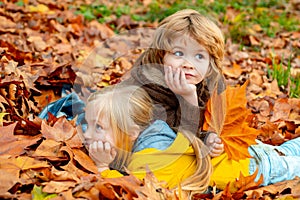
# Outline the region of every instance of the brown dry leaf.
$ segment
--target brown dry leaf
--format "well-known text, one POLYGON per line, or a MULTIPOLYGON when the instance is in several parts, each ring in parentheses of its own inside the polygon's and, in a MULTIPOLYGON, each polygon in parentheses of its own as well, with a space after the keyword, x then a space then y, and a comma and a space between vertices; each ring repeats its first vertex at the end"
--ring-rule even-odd
POLYGON ((6 170, 0 169, 0 175, 1 179, 0 186, 0 196, 1 196, 6 193, 7 193, 8 190, 12 187, 18 182, 20 181, 19 178, 19 176, 15 176, 15 174, 12 174, 6 170))
POLYGON ((44 120, 42 123, 41 128, 41 132, 45 138, 50 139, 52 139, 56 141, 60 141, 64 142, 71 139, 76 133, 76 130, 72 124, 64 117, 60 117, 55 123, 52 128, 49 124, 48 126, 44 120))
MULTIPOLYGON (((243 86, 234 88, 235 87, 228 87, 226 90, 226 111, 224 125, 220 137, 224 143, 224 147, 225 151, 228 155, 229 159, 237 160, 246 158, 250 156, 248 151, 248 147, 252 144, 256 144, 255 140, 259 134, 259 131, 253 128, 249 127, 248 122, 248 118, 251 114, 250 110, 246 108, 247 101, 246 96, 246 89, 248 82, 246 82, 243 86)), ((209 100, 206 112, 205 113, 205 122, 203 128, 205 130, 216 130, 211 120, 214 113, 212 111, 210 100, 209 100)))
POLYGON ((80 183, 80 180, 77 175, 73 172, 62 170, 63 171, 59 170, 58 170, 54 167, 52 167, 51 170, 51 179, 57 181, 75 181, 76 183, 80 183))
POLYGON ((141 181, 133 175, 128 175, 130 176, 125 176, 117 178, 109 178, 101 179, 95 184, 95 188, 100 192, 101 196, 105 197, 109 199, 131 199, 136 198, 138 197, 138 193, 142 185, 142 181, 141 181))
POLYGON ((17 122, 14 123, 7 126, 0 127, 0 155, 6 154, 8 155, 15 156, 20 155, 26 151, 25 148, 31 145, 36 143, 40 138, 40 136, 15 136, 14 133, 15 128, 17 124, 17 122))
POLYGON ((74 149, 76 148, 72 149, 72 150, 74 154, 74 160, 75 160, 83 167, 87 170, 96 174, 98 173, 98 170, 95 164, 91 158, 81 150, 79 149, 74 149))
POLYGON ((242 73, 242 69, 241 66, 234 62, 232 67, 224 67, 223 70, 224 74, 227 75, 227 76, 232 78, 236 78, 236 79, 240 77, 242 73))
POLYGON ((263 83, 262 76, 260 72, 261 71, 255 70, 254 70, 250 73, 249 77, 250 83, 253 84, 254 84, 261 87, 263 83))
POLYGON ((164 182, 160 182, 154 175, 150 170, 148 170, 145 177, 144 178, 144 182, 143 187, 140 188, 140 190, 138 190, 138 197, 137 199, 141 200, 145 200, 150 198, 154 200, 158 200, 163 199, 168 200, 172 200, 187 199, 188 197, 183 195, 181 190, 179 187, 178 193, 178 197, 177 195, 175 191, 176 190, 170 190, 166 188, 163 187, 164 182))
MULTIPOLYGON (((1 175, 1 179, 0 188, 2 189, 6 188, 10 188, 17 182, 23 183, 29 182, 25 179, 32 179, 27 174, 20 179, 20 172, 27 173, 25 172, 33 170, 35 169, 48 168, 49 164, 45 161, 41 161, 25 156, 15 158, 11 157, 7 158, 3 157, 0 158, 1 162, 0 168, 0 172, 4 174, 1 175), (8 182, 2 182, 4 178, 8 182), (4 184, 6 185, 1 185, 4 184)), ((0 191, 3 192, 7 192, 5 191, 0 191)))
POLYGON ((260 46, 260 42, 257 37, 256 37, 252 35, 250 35, 249 38, 250 42, 252 46, 260 46))
POLYGON ((292 107, 291 106, 288 101, 288 98, 281 98, 276 100, 273 109, 273 114, 270 120, 271 122, 275 122, 279 120, 284 120, 289 118, 289 115, 292 107))
POLYGON ((41 36, 31 36, 26 40, 29 42, 33 44, 35 50, 39 52, 41 52, 45 50, 46 50, 47 46, 48 47, 46 43, 41 36))
POLYGON ((74 188, 76 184, 76 182, 74 181, 54 181, 50 180, 52 181, 46 182, 42 185, 46 185, 43 188, 43 192, 50 193, 59 193, 69 190, 70 188, 74 188))
POLYGON ((51 161, 64 161, 68 160, 68 157, 61 151, 62 143, 49 139, 47 139, 42 142, 33 154, 32 156, 36 157, 37 158, 45 158, 51 161))
POLYGON ((245 193, 248 197, 249 198, 255 197, 256 198, 262 197, 264 195, 271 194, 275 195, 282 194, 284 190, 285 192, 286 190, 285 194, 288 194, 289 198, 289 199, 295 197, 293 198, 298 199, 300 194, 300 186, 299 188, 300 181, 299 177, 294 178, 296 179, 281 182, 275 183, 274 184, 262 187, 252 190, 245 191, 245 193), (290 191, 291 192, 287 193, 286 192, 290 191))

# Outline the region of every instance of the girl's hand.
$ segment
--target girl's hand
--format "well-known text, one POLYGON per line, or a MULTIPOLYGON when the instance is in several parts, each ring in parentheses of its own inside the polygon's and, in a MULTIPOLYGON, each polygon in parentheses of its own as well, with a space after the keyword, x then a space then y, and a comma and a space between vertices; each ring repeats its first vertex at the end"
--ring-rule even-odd
POLYGON ((116 155, 116 151, 111 145, 109 142, 97 141, 96 141, 89 145, 89 154, 96 164, 96 165, 98 168, 99 172, 101 172, 107 169, 109 169, 109 165, 114 159, 116 155))
POLYGON ((213 133, 210 133, 208 136, 207 141, 206 139, 206 144, 208 147, 210 151, 209 154, 212 157, 216 157, 220 155, 224 152, 224 144, 223 144, 221 139, 219 138, 217 134, 213 133))
POLYGON ((176 94, 180 95, 193 105, 198 106, 198 103, 196 90, 196 86, 187 82, 183 69, 177 68, 174 72, 170 66, 165 66, 167 67, 164 67, 165 76, 165 80, 167 85, 170 89, 170 90, 176 94))

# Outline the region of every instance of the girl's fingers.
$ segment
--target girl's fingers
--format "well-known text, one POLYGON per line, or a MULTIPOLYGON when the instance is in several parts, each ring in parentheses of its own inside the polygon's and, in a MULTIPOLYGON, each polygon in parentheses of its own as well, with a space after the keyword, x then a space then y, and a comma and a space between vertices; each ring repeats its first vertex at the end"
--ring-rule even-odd
POLYGON ((174 74, 173 79, 174 87, 178 89, 180 89, 181 85, 180 84, 180 78, 181 70, 178 68, 177 68, 174 74))
POLYGON ((180 85, 183 86, 187 85, 187 82, 184 71, 182 70, 180 70, 180 85))
POLYGON ((111 146, 109 142, 105 142, 104 145, 104 151, 109 152, 111 150, 111 146))

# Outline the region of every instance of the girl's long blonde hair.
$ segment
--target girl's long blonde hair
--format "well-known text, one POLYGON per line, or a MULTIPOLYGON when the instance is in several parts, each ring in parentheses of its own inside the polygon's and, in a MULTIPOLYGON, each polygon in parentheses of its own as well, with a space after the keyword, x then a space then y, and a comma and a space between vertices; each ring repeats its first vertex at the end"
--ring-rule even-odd
MULTIPOLYGON (((114 140, 116 141, 117 149, 117 155, 111 167, 122 172, 127 166, 131 156, 134 140, 130 139, 131 135, 131 129, 135 124, 139 126, 141 130, 149 126, 152 120, 152 101, 147 92, 140 87, 131 85, 132 86, 124 85, 120 84, 104 88, 90 96, 87 103, 93 103, 95 107, 94 111, 98 117, 107 117, 112 127, 114 134, 114 140)), ((201 140, 189 132, 182 132, 190 142, 194 149, 197 162, 197 167, 194 174, 182 182, 182 184, 175 190, 183 190, 181 191, 188 195, 192 193, 204 192, 208 186, 212 168, 207 148, 201 140)))

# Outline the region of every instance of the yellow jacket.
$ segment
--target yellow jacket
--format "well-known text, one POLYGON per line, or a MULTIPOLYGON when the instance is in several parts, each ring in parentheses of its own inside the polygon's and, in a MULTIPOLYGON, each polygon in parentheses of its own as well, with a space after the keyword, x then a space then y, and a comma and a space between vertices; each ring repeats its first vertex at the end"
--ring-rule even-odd
POLYGON ((233 192, 237 189, 234 187, 234 183, 237 178, 239 178, 241 172, 243 176, 249 176, 249 169, 250 159, 246 159, 237 161, 231 160, 233 159, 228 160, 228 156, 225 152, 223 154, 217 157, 211 159, 213 167, 213 172, 211 177, 210 184, 212 186, 216 185, 217 188, 223 190, 230 181, 230 191, 233 192))
MULTIPOLYGON (((137 177, 141 179, 145 178, 147 166, 154 174, 156 178, 160 181, 166 181, 165 187, 173 188, 177 186, 181 182, 185 179, 190 176, 195 172, 196 168, 196 163, 195 154, 193 149, 188 140, 185 136, 180 133, 178 133, 174 141, 167 149, 163 150, 158 150, 154 148, 148 148, 133 154, 130 162, 127 167, 130 172, 137 177)), ((110 178, 123 176, 117 171, 115 170, 106 170, 101 173, 102 177, 110 178)))

